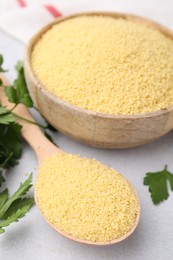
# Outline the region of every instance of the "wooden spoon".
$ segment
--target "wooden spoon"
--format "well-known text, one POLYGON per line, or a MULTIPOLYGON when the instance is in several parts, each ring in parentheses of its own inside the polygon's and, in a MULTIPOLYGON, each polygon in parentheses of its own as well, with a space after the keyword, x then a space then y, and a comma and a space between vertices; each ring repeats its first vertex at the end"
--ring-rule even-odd
MULTIPOLYGON (((37 156, 39 165, 41 165, 45 158, 50 157, 51 155, 63 152, 48 140, 44 135, 40 129, 36 124, 33 124, 21 119, 17 119, 17 120, 22 126, 22 135, 23 137, 33 149, 35 152, 37 156)), ((105 242, 95 242, 77 238, 59 229, 47 220, 40 208, 39 210, 42 214, 44 218, 48 223, 51 226, 58 232, 62 235, 68 238, 82 243, 96 245, 107 245, 116 243, 121 241, 125 239, 133 233, 137 226, 139 221, 140 215, 140 204, 139 207, 138 214, 136 215, 136 219, 134 224, 130 230, 124 235, 118 238, 111 241, 105 242)), ((30 113, 24 105, 20 104, 12 111, 17 114, 34 122, 34 120, 30 113)), ((3 88, 0 88, 0 98, 1 104, 9 109, 13 107, 15 105, 13 104, 8 102, 7 98, 4 92, 3 88)), ((0 77, 3 81, 3 85, 10 85, 8 81, 4 77, 0 77)), ((132 186, 132 189, 139 203, 138 197, 136 192, 132 186)), ((36 191, 34 195, 38 208, 40 207, 39 206, 37 202, 37 196, 36 191)))

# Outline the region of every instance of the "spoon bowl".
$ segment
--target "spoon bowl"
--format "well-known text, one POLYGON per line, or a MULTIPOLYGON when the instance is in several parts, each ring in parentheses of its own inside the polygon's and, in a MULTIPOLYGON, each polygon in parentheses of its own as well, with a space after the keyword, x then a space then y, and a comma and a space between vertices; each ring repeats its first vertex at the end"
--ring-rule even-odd
POLYGON ((29 91, 36 106, 49 123, 61 132, 77 140, 95 147, 106 148, 127 148, 142 145, 153 141, 168 133, 173 127, 173 106, 153 112, 131 115, 126 115, 106 114, 88 110, 78 107, 67 102, 50 93, 41 83, 34 74, 31 64, 31 54, 34 47, 42 36, 45 33, 54 25, 77 16, 84 15, 88 15, 90 16, 98 14, 104 16, 109 16, 115 18, 120 18, 138 23, 144 24, 156 29, 166 36, 173 40, 173 33, 168 29, 154 22, 144 18, 128 14, 118 13, 98 12, 100 13, 85 13, 63 17, 64 18, 59 18, 46 26, 35 35, 30 41, 26 49, 25 56, 25 62, 24 64, 26 80, 28 85, 29 91))
MULTIPOLYGON (((58 148, 46 138, 40 129, 37 125, 21 119, 17 119, 17 123, 18 121, 22 126, 22 135, 23 137, 33 149, 37 155, 39 166, 41 166, 46 158, 58 153, 64 153, 63 151, 58 148)), ((133 225, 127 233, 120 237, 111 241, 101 242, 97 242, 81 239, 73 236, 62 230, 58 228, 49 221, 48 220, 39 205, 38 200, 37 192, 34 193, 36 203, 39 209, 43 216, 43 217, 52 228, 62 235, 66 237, 75 241, 87 244, 98 245, 105 245, 114 244, 119 242, 125 239, 131 235, 133 233, 137 226, 139 222, 140 214, 140 205, 138 197, 136 192, 129 182, 127 181, 129 184, 133 193, 135 196, 138 206, 138 211, 133 225)), ((17 114, 33 122, 34 122, 34 120, 30 113, 24 105, 20 104, 13 110, 16 114, 17 114)), ((15 106, 11 103, 9 103, 4 92, 3 88, 0 88, 0 100, 3 105, 9 109, 10 109, 15 106)), ((3 81, 3 85, 10 85, 7 80, 3 77, 2 76, 0 77, 3 81)))

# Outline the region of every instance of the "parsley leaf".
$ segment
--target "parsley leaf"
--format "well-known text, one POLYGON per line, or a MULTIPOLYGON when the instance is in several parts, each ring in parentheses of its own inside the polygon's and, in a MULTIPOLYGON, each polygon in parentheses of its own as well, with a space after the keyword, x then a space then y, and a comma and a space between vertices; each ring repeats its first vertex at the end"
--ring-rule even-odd
POLYGON ((25 206, 31 207, 29 206, 32 205, 34 203, 34 199, 33 198, 25 197, 24 198, 20 198, 14 201, 8 209, 4 214, 2 218, 2 219, 6 219, 12 215, 14 211, 15 211, 24 207, 25 206))
MULTIPOLYGON (((3 57, 0 53, 0 72, 5 72, 7 71, 2 68, 3 61, 3 57)), ((0 85, 1 85, 1 84, 0 83, 0 85)))
POLYGON ((32 183, 32 177, 31 173, 24 183, 22 183, 15 193, 9 197, 8 189, 6 189, 2 192, 0 194, 0 233, 2 233, 5 231, 4 228, 14 222, 16 222, 26 214, 33 204, 35 199, 26 197, 23 196, 29 191, 32 186, 31 181, 32 183))
POLYGON ((10 123, 15 121, 15 119, 12 113, 4 107, 0 106, 0 124, 4 124, 8 125, 10 123))
POLYGON ((8 226, 9 225, 14 222, 18 222, 19 219, 25 216, 26 212, 27 213, 31 206, 30 205, 27 205, 23 206, 24 207, 18 209, 17 211, 12 214, 5 220, 0 222, 0 234, 5 232, 4 227, 8 226))
POLYGON ((21 103, 25 105, 27 107, 32 107, 33 105, 33 103, 28 91, 24 75, 24 71, 23 64, 21 61, 19 61, 16 66, 16 68, 18 75, 17 79, 14 81, 13 86, 11 86, 5 87, 5 92, 7 96, 9 101, 16 104, 16 105, 21 103))
POLYGON ((32 186, 31 181, 32 183, 32 175, 30 174, 26 181, 22 184, 20 186, 16 192, 6 201, 0 210, 0 218, 2 218, 4 214, 9 208, 13 202, 19 198, 27 193, 32 186))
POLYGON ((156 205, 165 200, 169 197, 168 188, 168 184, 169 182, 172 192, 173 190, 173 174, 171 173, 167 170, 167 166, 165 166, 165 167, 162 171, 158 172, 151 172, 147 173, 144 179, 144 185, 150 186, 149 187, 149 191, 151 194, 151 198, 154 204, 156 205))
POLYGON ((8 195, 8 190, 6 189, 1 193, 0 194, 0 209, 2 207, 8 198, 9 194, 8 195))
POLYGON ((21 129, 22 127, 18 123, 12 122, 7 125, 1 123, 0 128, 0 168, 6 169, 15 165, 18 163, 18 159, 21 157, 22 147, 21 129))
POLYGON ((14 116, 10 113, 5 113, 7 114, 0 115, 0 124, 8 124, 6 125, 10 124, 10 123, 15 121, 14 116))
POLYGON ((2 170, 0 170, 0 188, 2 184, 5 180, 2 173, 2 170))
MULTIPOLYGON (((13 109, 20 103, 24 104, 25 106, 30 107, 34 105, 29 94, 26 83, 24 73, 23 62, 19 61, 15 67, 18 74, 17 78, 14 82, 12 86, 5 86, 5 92, 7 96, 9 101, 15 104, 15 105, 10 111, 4 107, 0 105, 0 167, 6 169, 15 165, 18 163, 18 160, 21 156, 22 149, 21 132, 22 127, 15 121, 18 114, 13 113, 13 109)), ((37 123, 36 124, 42 128, 47 138, 49 138, 53 142, 52 138, 47 131, 47 129, 54 130, 53 126, 52 128, 45 120, 45 126, 41 125, 37 123)), ((0 68, 2 68, 3 58, 0 54, 0 68)), ((22 118, 26 121, 28 119, 22 118)))
MULTIPOLYGON (((22 126, 16 122, 16 118, 19 116, 13 112, 16 106, 21 103, 28 107, 32 107, 33 105, 31 98, 28 91, 24 75, 23 63, 18 61, 16 68, 18 75, 12 86, 4 86, 5 92, 9 102, 15 103, 14 104, 13 108, 9 110, 5 107, 0 104, 0 187, 4 185, 5 180, 3 174, 4 174, 4 170, 16 165, 22 153, 22 139, 21 132, 22 126)), ((21 184, 19 188, 13 195, 9 197, 9 193, 7 188, 0 192, 0 233, 5 232, 4 228, 14 222, 18 221, 21 217, 25 216, 26 213, 34 203, 34 199, 26 197, 25 195, 31 187, 32 176, 30 175, 26 181, 22 184, 21 184)), ((47 122, 45 126, 39 124, 35 122, 30 121, 25 118, 21 118, 26 121, 36 124, 42 128, 49 138, 51 141, 52 139, 46 131, 48 129, 54 130, 50 126, 47 122)), ((3 57, 0 53, 0 72, 6 72, 2 67, 3 61, 3 57)), ((0 88, 3 83, 0 78, 0 88)))

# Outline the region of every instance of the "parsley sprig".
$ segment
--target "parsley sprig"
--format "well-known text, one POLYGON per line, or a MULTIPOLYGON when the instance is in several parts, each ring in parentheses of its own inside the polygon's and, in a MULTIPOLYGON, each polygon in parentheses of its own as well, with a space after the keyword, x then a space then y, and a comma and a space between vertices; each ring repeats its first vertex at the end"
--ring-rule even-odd
POLYGON ((31 181, 32 183, 32 175, 31 173, 24 183, 22 183, 15 193, 13 195, 9 196, 9 192, 7 188, 0 193, 0 234, 5 232, 4 227, 6 227, 11 224, 11 223, 16 222, 21 218, 25 216, 25 215, 32 206, 34 202, 34 200, 35 199, 24 196, 30 189, 32 186, 31 181))
MULTIPOLYGON (((6 230, 3 228, 14 222, 16 222, 25 215, 34 203, 34 199, 29 197, 24 196, 30 189, 32 185, 32 175, 30 174, 26 181, 21 185, 13 195, 9 196, 9 192, 7 188, 4 189, 5 179, 4 177, 8 169, 15 166, 18 162, 22 154, 22 139, 21 134, 22 126, 15 120, 19 118, 25 120, 33 124, 36 124, 42 128, 46 136, 51 140, 53 140, 47 131, 47 129, 54 130, 53 126, 52 128, 45 120, 45 126, 34 122, 20 116, 13 111, 18 104, 22 104, 29 108, 33 107, 33 103, 28 91, 24 75, 24 71, 22 62, 18 62, 16 66, 17 78, 14 82, 12 86, 3 86, 7 97, 9 102, 13 103, 13 106, 10 110, 0 104, 0 233, 2 233, 6 230)), ((3 57, 4 56, 0 55, 0 73, 6 71, 3 67, 3 57)), ((0 79, 0 86, 4 85, 0 79)))
POLYGON ((150 186, 149 187, 149 191, 151 194, 151 198, 154 204, 156 205, 160 203, 165 200, 167 200, 169 196, 168 187, 169 185, 167 184, 170 184, 171 191, 173 191, 173 174, 171 173, 167 170, 167 166, 165 166, 165 167, 162 171, 156 172, 148 172, 145 177, 144 180, 144 185, 150 186))
MULTIPOLYGON (((17 164, 19 158, 21 157, 22 147, 21 130, 22 126, 15 122, 15 118, 12 112, 12 109, 11 111, 0 105, 0 179, 3 179, 2 173, 2 169, 7 169, 17 164)), ((0 72, 4 72, 6 71, 2 68, 3 62, 3 58, 1 54, 0 56, 0 72)), ((1 80, 0 85, 2 85, 2 81, 1 80)))
MULTIPOLYGON (((15 67, 17 72, 17 78, 14 82, 12 86, 4 86, 6 95, 9 101, 15 105, 10 110, 6 108, 0 104, 0 167, 7 169, 17 164, 22 152, 22 143, 21 132, 22 126, 16 122, 16 119, 19 118, 27 121, 33 124, 37 124, 38 126, 42 128, 47 138, 48 138, 53 142, 52 138, 49 134, 48 130, 54 131, 54 128, 45 121, 44 125, 38 123, 27 119, 20 116, 13 111, 18 104, 22 104, 29 108, 33 107, 33 103, 28 91, 24 75, 23 63, 20 60, 15 67)), ((3 58, 0 54, 0 72, 7 71, 2 68, 3 62, 3 58)), ((0 85, 3 85, 2 81, 0 81, 0 85)))
MULTIPOLYGON (((16 165, 22 153, 22 143, 21 132, 22 126, 16 122, 16 117, 13 111, 16 106, 21 103, 28 107, 32 107, 32 101, 27 90, 23 72, 23 68, 19 62, 16 68, 18 73, 18 78, 14 81, 14 85, 9 87, 5 87, 5 92, 10 102, 14 103, 14 107, 10 110, 9 110, 0 104, 0 189, 0 234, 5 232, 4 228, 11 224, 11 223, 16 222, 25 215, 34 203, 34 199, 30 197, 25 196, 32 186, 32 175, 30 174, 26 181, 21 185, 13 195, 9 196, 9 192, 8 188, 4 188, 5 182, 4 176, 7 169, 16 165)), ((0 54, 0 72, 7 71, 2 68, 3 62, 3 58, 0 54)), ((2 85, 2 81, 0 79, 0 85, 2 85)))
POLYGON ((13 195, 9 196, 9 192, 7 188, 3 190, 0 194, 0 234, 5 232, 4 228, 14 222, 17 222, 20 218, 24 217, 33 204, 35 199, 24 196, 30 189, 32 186, 31 181, 32 183, 32 175, 30 174, 26 181, 22 184, 20 186, 17 190, 13 195))
POLYGON ((5 91, 9 101, 17 106, 19 104, 23 104, 27 107, 32 107, 33 105, 33 103, 29 94, 26 83, 24 75, 24 71, 23 64, 20 60, 15 67, 18 75, 17 74, 17 78, 14 82, 12 86, 7 87, 6 85, 5 90, 5 91))

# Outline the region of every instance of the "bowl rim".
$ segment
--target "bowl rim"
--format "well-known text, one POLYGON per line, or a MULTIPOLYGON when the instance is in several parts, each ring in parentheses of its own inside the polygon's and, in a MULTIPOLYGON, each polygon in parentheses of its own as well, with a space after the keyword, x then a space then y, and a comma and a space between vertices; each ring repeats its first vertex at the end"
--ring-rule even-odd
POLYGON ((163 34, 172 40, 173 40, 173 31, 166 27, 150 19, 140 16, 127 13, 115 12, 81 12, 70 15, 56 18, 55 20, 42 27, 29 41, 25 48, 24 61, 24 72, 25 70, 26 66, 30 74, 30 78, 36 87, 38 89, 52 101, 55 103, 58 103, 68 109, 79 112, 82 114, 86 114, 90 116, 97 116, 97 118, 112 119, 120 119, 120 120, 124 119, 129 120, 145 118, 149 118, 158 117, 173 111, 173 104, 167 107, 149 112, 133 114, 109 114, 101 112, 86 109, 70 103, 56 96, 49 91, 38 79, 34 73, 31 64, 31 56, 34 46, 43 34, 44 34, 52 27, 56 24, 76 17, 83 16, 92 16, 96 15, 112 17, 116 19, 121 18, 128 20, 137 21, 135 22, 141 23, 141 22, 153 28, 159 30, 163 34))

